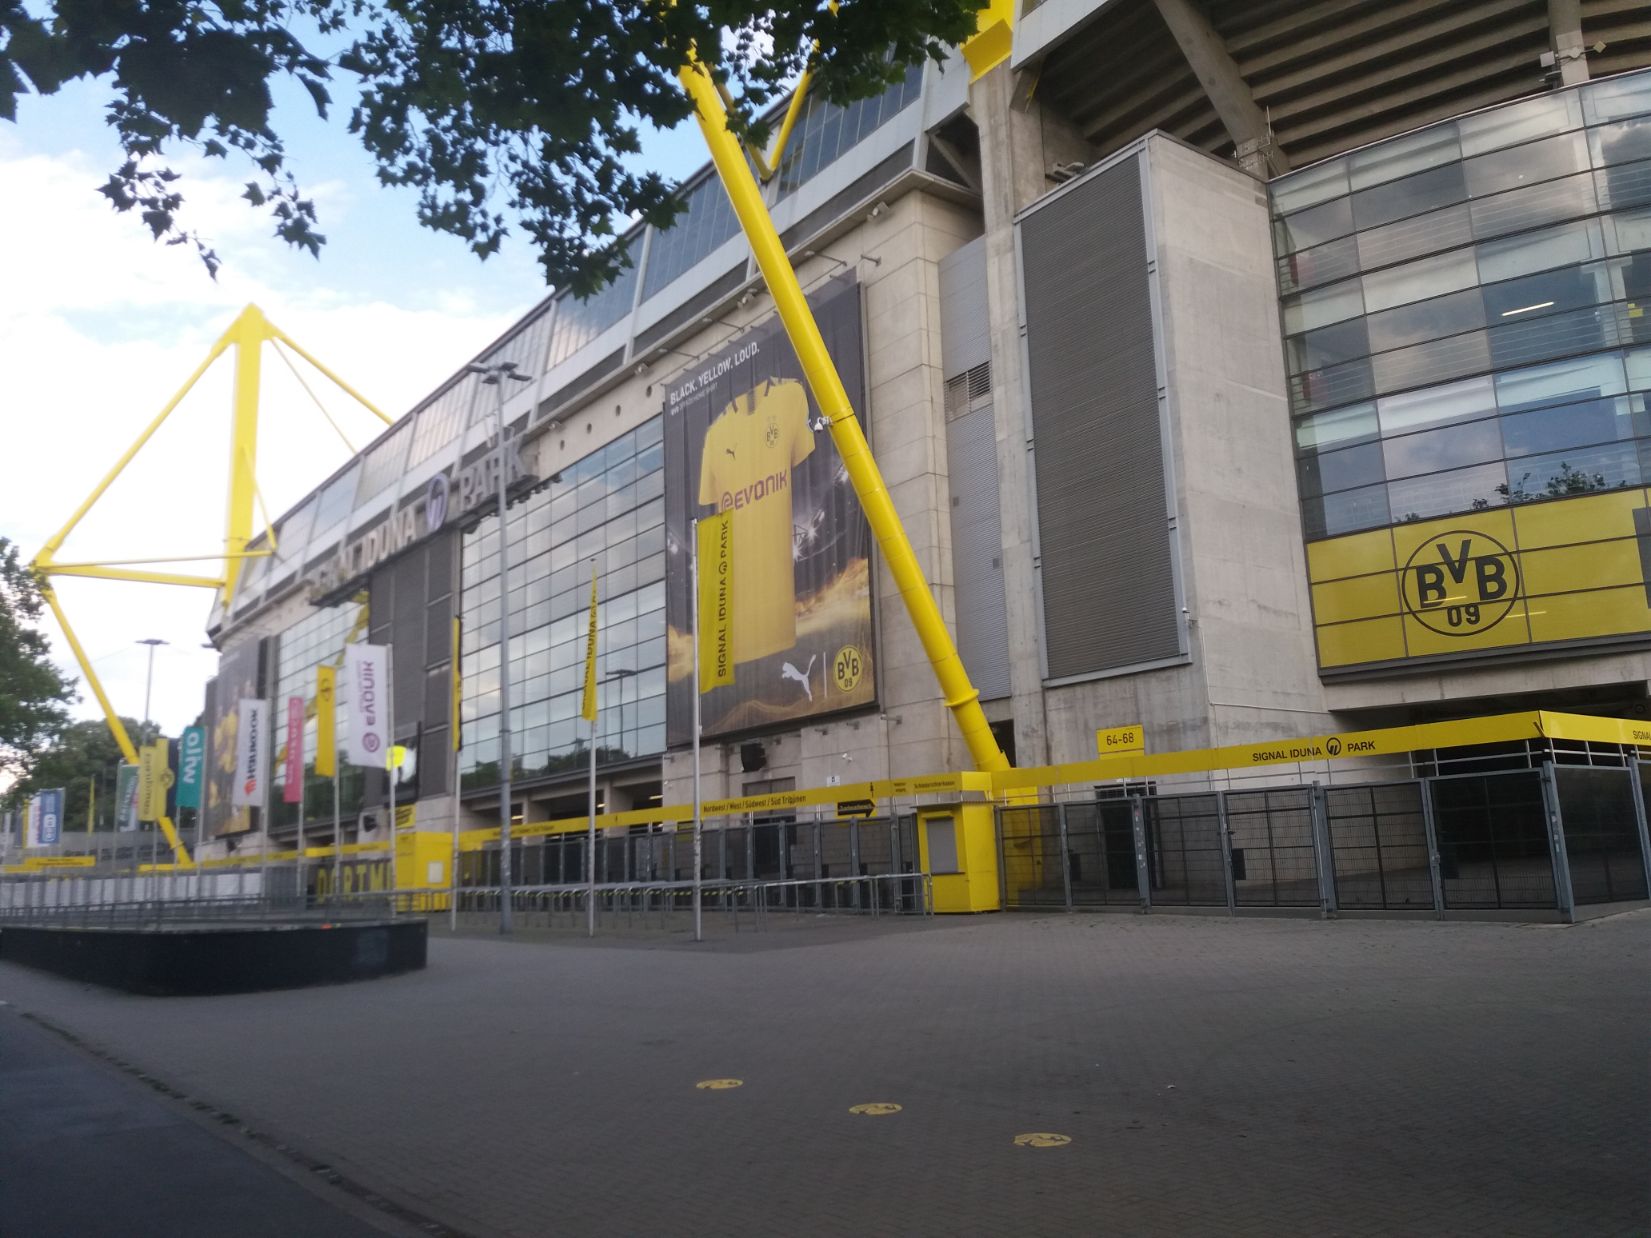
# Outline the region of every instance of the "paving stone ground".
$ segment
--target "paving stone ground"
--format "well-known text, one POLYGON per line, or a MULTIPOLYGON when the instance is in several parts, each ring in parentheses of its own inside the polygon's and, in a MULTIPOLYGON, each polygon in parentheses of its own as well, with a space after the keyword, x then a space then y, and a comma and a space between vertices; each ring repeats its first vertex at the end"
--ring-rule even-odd
POLYGON ((261 1128, 408 1208, 470 1235, 986 1234, 1065 1235, 1624 1235, 1649 1233, 1651 913, 1639 912, 1572 927, 1081 915, 816 925, 695 945, 668 936, 602 942, 433 937, 426 972, 352 986, 206 999, 134 998, 0 964, 0 1000, 261 1128), (1017 1147, 1019 1134, 1068 1135, 1064 1147, 1017 1147), (882 1117, 849 1112, 869 1101, 902 1106, 882 1117), (739 1088, 698 1090, 711 1078, 740 1078, 739 1088))

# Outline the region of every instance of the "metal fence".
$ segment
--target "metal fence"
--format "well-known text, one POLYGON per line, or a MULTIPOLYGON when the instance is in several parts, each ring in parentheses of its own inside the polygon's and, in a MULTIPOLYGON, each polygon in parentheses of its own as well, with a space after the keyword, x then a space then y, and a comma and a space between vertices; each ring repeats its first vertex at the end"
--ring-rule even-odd
POLYGON ((1645 900, 1651 887, 1651 841, 1647 832, 1646 802, 1651 799, 1651 767, 1618 758, 1614 764, 1590 764, 1593 754, 1564 754, 1528 768, 1325 786, 1251 787, 1184 793, 1145 793, 999 809, 1000 880, 1004 907, 1023 909, 1110 907, 1263 909, 1312 908, 1327 914, 1340 911, 1545 912, 1572 919, 1578 906, 1645 900))

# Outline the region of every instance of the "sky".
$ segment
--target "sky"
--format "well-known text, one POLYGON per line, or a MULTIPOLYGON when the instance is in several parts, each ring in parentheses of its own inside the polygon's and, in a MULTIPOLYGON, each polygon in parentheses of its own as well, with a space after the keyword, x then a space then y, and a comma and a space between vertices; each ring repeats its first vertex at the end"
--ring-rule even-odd
MULTIPOLYGON (((121 162, 120 148, 101 120, 105 97, 95 84, 76 83, 49 97, 23 100, 15 123, 0 126, 0 439, 0 532, 30 558, 58 530, 184 383, 245 305, 255 302, 272 322, 389 415, 399 417, 548 293, 532 251, 513 241, 483 264, 460 241, 418 227, 413 192, 379 187, 369 159, 344 129, 345 107, 327 124, 280 92, 275 126, 287 141, 289 166, 315 201, 327 241, 318 260, 273 238, 271 220, 239 198, 251 170, 231 161, 173 160, 185 176, 183 225, 202 234, 224 263, 214 281, 190 247, 157 245, 136 216, 117 214, 95 190, 121 162)), ((54 558, 62 563, 211 554, 221 549, 226 495, 231 367, 227 356, 215 364, 66 540, 54 558)), ((218 655, 203 645, 212 592, 202 589, 58 578, 58 596, 117 712, 140 719, 146 707, 169 736, 194 720, 218 655), (154 650, 152 689, 147 688, 148 637, 168 642, 154 650)), ((266 347, 257 472, 263 503, 274 519, 346 461, 350 452, 303 389, 266 347)), ((357 449, 383 427, 373 416, 299 362, 305 380, 357 449)), ((680 134, 646 136, 640 161, 676 179, 706 160, 698 142, 680 134)), ((49 616, 43 626, 64 672, 81 679, 63 635, 49 616)), ((75 717, 101 717, 93 695, 81 681, 75 717)), ((181 563, 169 570, 214 575, 215 563, 181 563)))

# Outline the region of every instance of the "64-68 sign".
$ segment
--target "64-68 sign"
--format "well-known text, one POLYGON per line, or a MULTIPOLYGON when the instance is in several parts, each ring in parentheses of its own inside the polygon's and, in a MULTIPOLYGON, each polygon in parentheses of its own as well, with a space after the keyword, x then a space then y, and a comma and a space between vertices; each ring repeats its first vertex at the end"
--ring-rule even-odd
POLYGON ((1445 636, 1470 637, 1492 628, 1509 614, 1520 593, 1518 559, 1508 548, 1487 534, 1470 529, 1454 529, 1427 539, 1410 557, 1401 576, 1405 609, 1424 626, 1445 636))

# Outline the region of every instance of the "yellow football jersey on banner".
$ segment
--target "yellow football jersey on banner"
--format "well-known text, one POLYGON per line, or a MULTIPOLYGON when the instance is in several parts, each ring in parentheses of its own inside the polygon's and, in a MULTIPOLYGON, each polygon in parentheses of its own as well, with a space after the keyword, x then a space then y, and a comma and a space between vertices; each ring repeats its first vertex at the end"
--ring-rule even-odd
POLYGON ((808 422, 808 399, 800 381, 769 381, 737 397, 712 423, 706 435, 700 473, 699 503, 733 513, 734 576, 740 584, 733 615, 733 651, 735 664, 743 664, 792 647, 796 642, 793 543, 792 470, 812 453, 815 444, 808 422))

